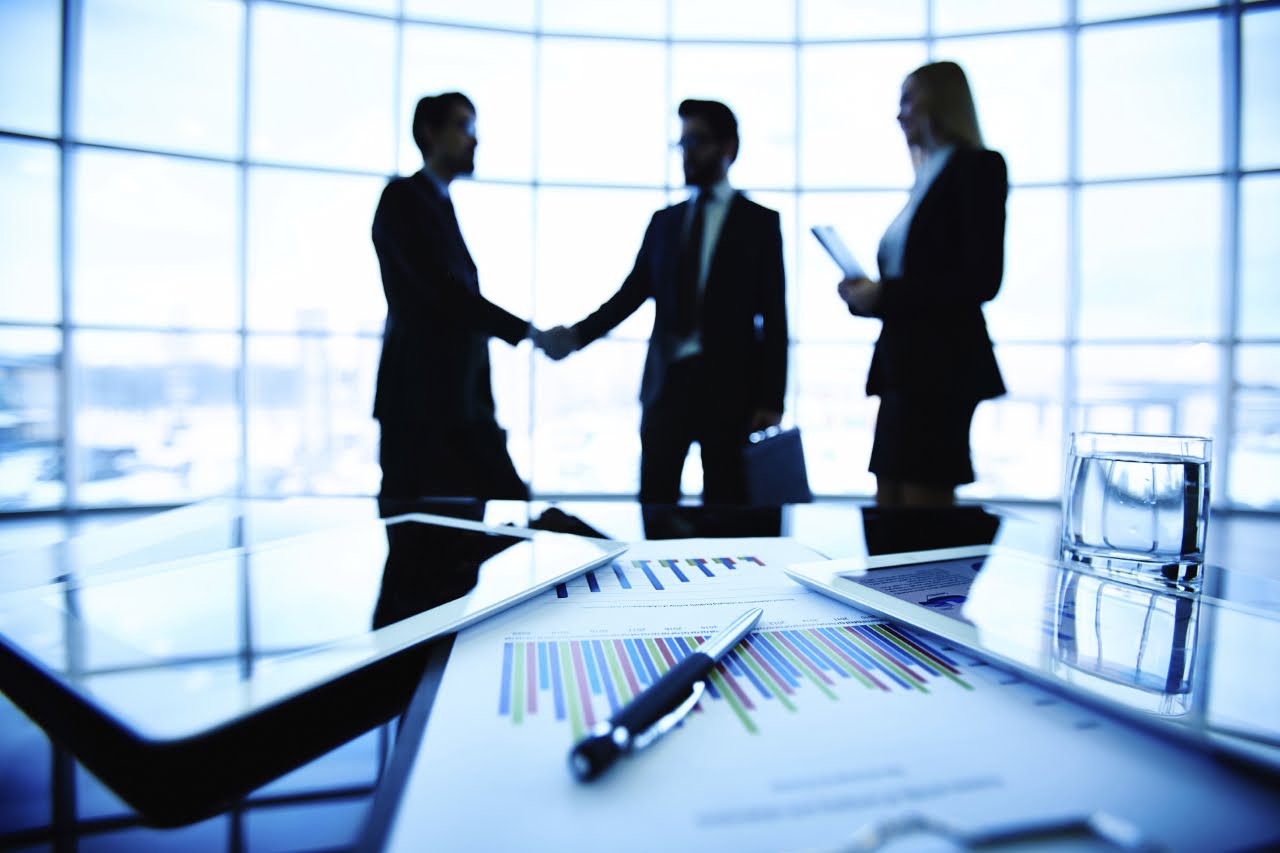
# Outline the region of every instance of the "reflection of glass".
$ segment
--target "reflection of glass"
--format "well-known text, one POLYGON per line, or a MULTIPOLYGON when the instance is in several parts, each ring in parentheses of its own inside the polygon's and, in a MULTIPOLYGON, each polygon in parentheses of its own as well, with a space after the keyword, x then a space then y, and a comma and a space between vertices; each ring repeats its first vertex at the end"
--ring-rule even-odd
POLYGON ((79 130, 88 138, 112 143, 232 157, 240 152, 244 4, 225 0, 188 0, 182 3, 156 3, 145 0, 86 0, 77 82, 79 130))
POLYGON ((1066 569, 1059 574, 1055 596, 1052 652, 1055 673, 1068 682, 1131 707, 1166 716, 1182 715, 1190 711, 1200 602, 1197 596, 1144 589, 1066 569))

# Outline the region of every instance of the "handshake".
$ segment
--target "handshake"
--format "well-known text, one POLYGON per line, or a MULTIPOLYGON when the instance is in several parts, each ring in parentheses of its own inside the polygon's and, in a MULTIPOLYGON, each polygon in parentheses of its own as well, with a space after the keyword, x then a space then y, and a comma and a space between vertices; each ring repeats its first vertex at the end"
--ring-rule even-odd
POLYGON ((562 326, 558 326, 544 331, 533 328, 530 335, 536 347, 542 350, 547 357, 554 361, 559 361, 580 348, 580 343, 577 336, 572 329, 562 326))

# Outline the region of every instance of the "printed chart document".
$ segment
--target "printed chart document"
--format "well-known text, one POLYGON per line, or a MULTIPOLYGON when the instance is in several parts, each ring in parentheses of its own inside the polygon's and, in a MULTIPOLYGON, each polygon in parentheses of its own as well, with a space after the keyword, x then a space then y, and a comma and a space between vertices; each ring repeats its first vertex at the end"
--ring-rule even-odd
POLYGON ((822 556, 789 539, 711 539, 638 542, 620 560, 459 634, 386 840, 389 851, 445 850, 778 851, 834 847, 871 821, 917 811, 964 829, 996 829, 1024 821, 1089 815, 1099 809, 1135 825, 1152 840, 1175 851, 1247 846, 1280 835, 1280 795, 1240 779, 1205 755, 1186 751, 1058 697, 941 643, 810 592, 782 574, 782 567, 822 556), (747 609, 762 606, 765 617, 713 675, 708 693, 683 725, 589 784, 574 782, 566 763, 571 746, 709 636, 747 609))

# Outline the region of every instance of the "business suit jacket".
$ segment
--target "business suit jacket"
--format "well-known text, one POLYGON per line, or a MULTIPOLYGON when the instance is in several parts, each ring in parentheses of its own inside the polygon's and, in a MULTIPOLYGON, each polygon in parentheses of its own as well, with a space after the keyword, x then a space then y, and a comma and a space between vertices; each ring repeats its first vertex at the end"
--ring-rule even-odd
MULTIPOLYGON (((788 342, 781 235, 778 213, 735 193, 730 201, 706 275, 701 315, 702 358, 715 399, 708 402, 732 419, 746 419, 755 408, 782 412, 787 372, 788 342)), ((573 328, 582 346, 608 333, 651 297, 655 302, 655 317, 639 397, 646 410, 658 400, 678 343, 676 335, 678 264, 689 202, 683 202, 654 213, 631 272, 611 298, 573 328)))
POLYGON ((487 300, 480 294, 476 267, 467 249, 449 201, 422 170, 412 176, 395 178, 384 189, 371 228, 388 306, 373 413, 381 422, 419 423, 432 428, 455 429, 495 422, 488 349, 489 337, 498 337, 513 345, 525 338, 528 323, 487 300))
POLYGON ((998 293, 1003 273, 1005 208, 1008 187, 1005 161, 998 152, 958 147, 919 203, 908 230, 900 278, 885 278, 876 313, 884 323, 875 348, 866 388, 867 394, 900 393, 948 394, 973 401, 995 397, 1006 392, 980 306, 998 293))

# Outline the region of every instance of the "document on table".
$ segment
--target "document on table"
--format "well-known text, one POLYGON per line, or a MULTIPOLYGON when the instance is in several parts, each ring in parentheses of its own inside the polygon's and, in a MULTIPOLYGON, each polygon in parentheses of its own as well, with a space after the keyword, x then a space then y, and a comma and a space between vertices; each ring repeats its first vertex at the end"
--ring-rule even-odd
POLYGON ((932 639, 807 591, 781 573, 788 564, 822 557, 790 539, 711 539, 638 542, 620 560, 459 634, 386 840, 391 851, 430 849, 789 850, 835 846, 868 822, 915 811, 972 831, 1104 810, 1135 825, 1161 845, 1186 850, 1246 846, 1280 835, 1280 797, 1215 762, 1067 701, 932 639), (705 638, 752 606, 764 608, 763 620, 711 678, 711 688, 682 726, 588 785, 574 781, 565 762, 573 744, 705 638))

